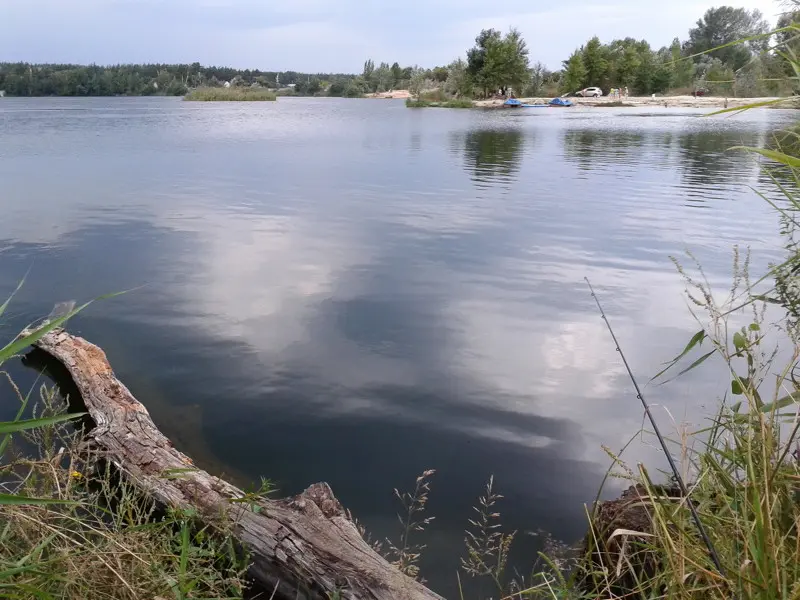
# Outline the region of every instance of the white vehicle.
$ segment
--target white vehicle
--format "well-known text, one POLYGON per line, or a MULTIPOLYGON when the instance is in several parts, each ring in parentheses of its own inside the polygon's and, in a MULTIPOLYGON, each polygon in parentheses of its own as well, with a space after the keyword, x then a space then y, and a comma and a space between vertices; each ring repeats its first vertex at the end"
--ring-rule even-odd
POLYGON ((577 92, 576 91, 576 95, 586 97, 595 97, 595 98, 603 96, 603 92, 600 88, 596 87, 589 87, 577 92))

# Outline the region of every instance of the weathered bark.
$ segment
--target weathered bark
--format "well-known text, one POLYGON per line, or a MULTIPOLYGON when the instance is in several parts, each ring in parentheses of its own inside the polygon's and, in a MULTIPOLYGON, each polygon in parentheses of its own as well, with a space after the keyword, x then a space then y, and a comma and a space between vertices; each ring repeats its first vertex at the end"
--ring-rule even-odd
POLYGON ((440 597, 393 567, 365 542, 326 483, 316 483, 296 497, 277 500, 260 499, 244 503, 234 501, 244 497, 244 491, 194 466, 191 459, 177 450, 155 425, 146 409, 116 377, 103 351, 98 347, 63 330, 57 330, 44 336, 36 345, 64 365, 75 383, 89 414, 96 425, 88 434, 89 438, 127 478, 161 504, 172 507, 196 510, 201 519, 228 527, 240 544, 250 553, 252 564, 249 573, 254 581, 270 591, 278 586, 277 597, 327 600, 339 591, 341 598, 376 600, 432 600, 440 597))

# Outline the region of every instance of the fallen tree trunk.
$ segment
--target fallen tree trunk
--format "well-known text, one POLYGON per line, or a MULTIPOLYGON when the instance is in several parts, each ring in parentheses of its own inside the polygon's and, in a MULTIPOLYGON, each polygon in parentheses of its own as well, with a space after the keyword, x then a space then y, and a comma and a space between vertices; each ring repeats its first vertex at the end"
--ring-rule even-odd
POLYGON ((249 573, 255 582, 271 592, 277 586, 275 597, 327 600, 333 597, 362 600, 430 600, 442 598, 388 563, 365 542, 326 483, 316 483, 296 497, 276 500, 250 497, 243 503, 244 491, 194 466, 191 459, 177 450, 155 425, 146 409, 116 377, 102 349, 63 330, 56 330, 44 336, 35 345, 64 365, 76 385, 88 412, 96 425, 88 434, 90 441, 132 482, 159 503, 175 508, 194 509, 202 520, 228 528, 238 542, 249 552, 252 562, 249 573))

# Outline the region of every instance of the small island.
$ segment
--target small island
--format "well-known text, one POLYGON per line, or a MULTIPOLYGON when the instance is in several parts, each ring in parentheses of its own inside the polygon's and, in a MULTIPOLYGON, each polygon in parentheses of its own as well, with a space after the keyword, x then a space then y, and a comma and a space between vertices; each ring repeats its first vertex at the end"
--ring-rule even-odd
POLYGON ((187 101, 194 101, 217 102, 221 101, 236 102, 265 101, 276 101, 277 97, 275 93, 267 89, 259 87, 202 87, 190 91, 183 99, 187 101))

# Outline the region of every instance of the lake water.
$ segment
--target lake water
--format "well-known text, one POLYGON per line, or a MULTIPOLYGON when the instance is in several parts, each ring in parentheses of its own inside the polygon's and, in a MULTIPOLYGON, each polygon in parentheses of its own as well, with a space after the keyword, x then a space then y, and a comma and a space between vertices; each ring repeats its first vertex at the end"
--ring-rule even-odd
MULTIPOLYGON (((642 411, 582 278, 587 275, 597 289, 634 370, 645 381, 682 348, 696 327, 685 305, 681 280, 667 257, 692 249, 716 286, 729 287, 732 245, 750 245, 758 268, 782 255, 777 216, 748 186, 766 186, 754 158, 724 149, 741 144, 762 145, 793 116, 784 111, 754 111, 734 117, 699 118, 692 110, 589 109, 509 111, 408 110, 398 101, 288 99, 262 104, 194 104, 172 99, 6 99, 0 101, 0 294, 3 298, 30 269, 27 282, 4 319, 5 338, 61 301, 143 286, 121 297, 98 303, 74 320, 69 328, 105 348, 118 375, 149 408, 158 426, 201 465, 245 485, 265 474, 287 495, 323 479, 377 538, 398 534, 392 488, 408 489, 423 469, 435 468, 429 513, 437 518, 421 541, 429 545, 422 572, 436 589, 452 596, 466 521, 486 479, 493 473, 506 526, 521 531, 516 565, 525 570, 539 541, 521 532, 544 530, 572 542, 585 532, 583 504, 592 500, 609 462, 600 445, 618 449, 642 424, 642 411)), ((728 382, 713 366, 648 392, 665 429, 673 430, 671 418, 698 422, 728 382)), ((661 464, 648 439, 630 449, 629 460, 661 464)), ((33 384, 34 373, 13 365, 22 387, 33 384)), ((16 408, 6 389, 0 417, 16 408)))

